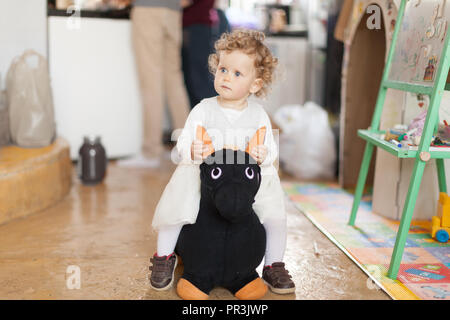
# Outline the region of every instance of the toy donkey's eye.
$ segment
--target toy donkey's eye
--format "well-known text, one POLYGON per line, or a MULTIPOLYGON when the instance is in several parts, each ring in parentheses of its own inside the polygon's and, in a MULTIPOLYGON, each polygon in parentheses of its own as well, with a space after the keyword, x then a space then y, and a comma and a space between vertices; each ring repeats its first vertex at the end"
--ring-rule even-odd
POLYGON ((222 174, 222 170, 218 167, 214 168, 211 172, 211 178, 214 179, 218 179, 222 174))
POLYGON ((247 167, 245 171, 245 173, 248 179, 249 178, 250 180, 254 178, 254 172, 252 168, 248 167, 247 167))

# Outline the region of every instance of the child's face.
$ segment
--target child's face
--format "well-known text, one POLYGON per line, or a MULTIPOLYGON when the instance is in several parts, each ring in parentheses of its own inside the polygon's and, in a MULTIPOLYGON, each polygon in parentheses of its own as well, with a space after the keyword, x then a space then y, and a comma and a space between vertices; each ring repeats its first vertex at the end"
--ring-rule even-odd
POLYGON ((262 79, 257 78, 256 71, 254 65, 254 57, 248 55, 241 51, 235 51, 229 52, 221 51, 219 57, 219 64, 215 75, 214 86, 216 91, 222 98, 231 102, 234 101, 238 101, 247 98, 251 93, 255 93, 261 89, 262 83, 262 79))

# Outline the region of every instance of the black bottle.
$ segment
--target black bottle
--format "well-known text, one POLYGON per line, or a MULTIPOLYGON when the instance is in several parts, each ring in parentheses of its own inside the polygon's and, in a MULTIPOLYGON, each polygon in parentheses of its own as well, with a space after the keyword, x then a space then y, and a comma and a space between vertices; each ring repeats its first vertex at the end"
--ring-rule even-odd
POLYGON ((79 151, 78 168, 78 175, 81 180, 83 184, 92 185, 99 183, 103 180, 106 174, 107 160, 106 153, 104 148, 100 141, 100 137, 88 136, 90 137, 84 137, 84 142, 79 151))

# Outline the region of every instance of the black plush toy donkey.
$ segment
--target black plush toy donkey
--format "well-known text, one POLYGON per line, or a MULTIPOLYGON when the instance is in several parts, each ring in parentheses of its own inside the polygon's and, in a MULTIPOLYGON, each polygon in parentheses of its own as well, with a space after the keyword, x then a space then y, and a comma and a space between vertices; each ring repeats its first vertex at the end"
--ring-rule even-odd
MULTIPOLYGON (((217 286, 221 286, 229 290, 239 299, 260 299, 267 291, 267 287, 259 276, 255 269, 259 266, 265 253, 266 241, 265 229, 259 220, 252 207, 253 202, 261 182, 260 167, 249 153, 240 150, 224 149, 215 152, 208 137, 204 143, 211 145, 210 154, 200 166, 201 184, 201 197, 199 211, 196 222, 184 226, 180 234, 176 248, 176 253, 181 256, 184 266, 184 272, 177 286, 177 293, 181 298, 189 300, 207 299, 211 290, 217 286)), ((250 142, 249 146, 259 139, 260 130, 250 142)))

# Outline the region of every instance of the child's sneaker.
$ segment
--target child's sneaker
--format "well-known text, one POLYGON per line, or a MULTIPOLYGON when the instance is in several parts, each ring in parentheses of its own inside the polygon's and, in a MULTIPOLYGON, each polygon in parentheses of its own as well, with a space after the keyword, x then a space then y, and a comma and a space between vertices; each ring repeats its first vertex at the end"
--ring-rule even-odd
POLYGON ((263 279, 269 287, 272 292, 279 294, 287 294, 295 292, 295 283, 291 280, 291 276, 285 268, 285 264, 282 262, 276 262, 269 266, 265 266, 263 269, 263 279))
POLYGON ((169 289, 172 286, 174 278, 174 271, 176 267, 177 263, 177 256, 173 253, 168 256, 159 256, 155 253, 153 257, 149 260, 153 265, 148 268, 152 271, 150 278, 150 284, 152 288, 158 291, 169 289))

